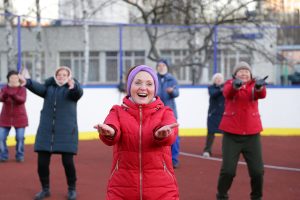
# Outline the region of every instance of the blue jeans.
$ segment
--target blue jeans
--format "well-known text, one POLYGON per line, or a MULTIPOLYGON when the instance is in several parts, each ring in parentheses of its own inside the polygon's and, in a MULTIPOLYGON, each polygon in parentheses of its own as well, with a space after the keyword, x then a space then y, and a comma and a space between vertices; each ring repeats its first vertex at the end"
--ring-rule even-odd
MULTIPOLYGON (((6 142, 7 138, 8 135, 11 128, 12 127, 0 127, 0 160, 8 160, 9 156, 9 154, 6 142)), ((24 159, 24 138, 25 128, 15 128, 16 134, 15 138, 16 140, 16 154, 15 158, 18 160, 20 160, 24 159)))
POLYGON ((178 158, 180 150, 180 138, 181 137, 177 136, 175 141, 171 146, 172 155, 172 159, 173 165, 177 165, 179 162, 178 158))

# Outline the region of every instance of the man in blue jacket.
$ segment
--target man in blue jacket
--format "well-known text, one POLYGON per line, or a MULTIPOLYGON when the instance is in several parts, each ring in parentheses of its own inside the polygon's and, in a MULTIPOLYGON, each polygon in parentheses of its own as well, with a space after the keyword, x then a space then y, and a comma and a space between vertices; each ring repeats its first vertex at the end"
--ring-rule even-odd
MULTIPOLYGON (((175 98, 179 96, 179 90, 177 81, 175 77, 169 73, 168 72, 168 64, 166 60, 160 60, 157 64, 158 80, 159 82, 158 95, 166 106, 169 106, 173 111, 176 118, 177 120, 177 112, 176 107, 175 98)), ((178 158, 179 154, 180 140, 179 136, 177 136, 175 143, 171 146, 173 167, 176 168, 179 166, 179 162, 178 158)))

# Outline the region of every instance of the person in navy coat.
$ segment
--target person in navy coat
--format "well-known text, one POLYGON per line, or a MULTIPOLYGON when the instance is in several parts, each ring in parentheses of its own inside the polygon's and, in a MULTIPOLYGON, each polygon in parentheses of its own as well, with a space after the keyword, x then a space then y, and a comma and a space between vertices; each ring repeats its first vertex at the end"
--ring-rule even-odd
POLYGON ((224 132, 218 129, 219 125, 221 121, 224 110, 224 105, 223 86, 224 78, 222 74, 220 73, 215 73, 212 78, 212 82, 213 84, 208 87, 209 97, 209 106, 207 120, 207 132, 206 143, 204 149, 203 156, 206 157, 210 157, 212 153, 212 147, 215 136, 215 133, 222 133, 224 132))
POLYGON ((83 91, 78 81, 72 78, 72 74, 69 67, 62 66, 57 69, 54 76, 47 79, 44 84, 42 84, 30 79, 26 79, 21 76, 22 84, 26 86, 30 91, 44 99, 43 107, 41 111, 39 124, 35 142, 34 149, 38 154, 38 171, 39 177, 42 187, 42 191, 36 194, 35 199, 39 200, 44 198, 50 196, 49 181, 49 171, 50 159, 52 154, 60 154, 61 156, 67 179, 68 189, 68 200, 76 199, 76 171, 74 163, 73 156, 77 154, 78 146, 78 136, 77 113, 77 103, 83 94, 83 91))

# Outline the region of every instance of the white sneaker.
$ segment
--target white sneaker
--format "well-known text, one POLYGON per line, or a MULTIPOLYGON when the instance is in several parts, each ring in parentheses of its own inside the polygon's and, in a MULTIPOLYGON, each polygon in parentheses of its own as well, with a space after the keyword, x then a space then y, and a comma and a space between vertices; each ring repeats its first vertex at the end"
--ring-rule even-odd
POLYGON ((210 157, 210 153, 208 152, 204 152, 203 155, 203 157, 208 158, 210 157))

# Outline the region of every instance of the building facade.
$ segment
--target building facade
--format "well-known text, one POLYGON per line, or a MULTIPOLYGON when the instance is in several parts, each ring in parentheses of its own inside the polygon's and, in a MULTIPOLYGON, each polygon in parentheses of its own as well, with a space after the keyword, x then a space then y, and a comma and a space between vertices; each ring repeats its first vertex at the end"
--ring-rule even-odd
MULTIPOLYGON (((125 76, 126 71, 132 66, 140 64, 146 64, 155 68, 156 63, 148 59, 147 55, 151 46, 144 26, 104 25, 102 26, 90 26, 90 51, 88 84, 116 84, 120 82, 120 78, 125 76)), ((193 82, 194 72, 195 66, 182 66, 175 68, 176 63, 180 63, 185 57, 189 50, 186 41, 181 33, 176 32, 160 40, 158 44, 159 52, 161 56, 169 61, 172 73, 176 76, 181 84, 208 84, 214 71, 213 66, 217 61, 218 71, 224 74, 226 78, 230 78, 232 70, 236 63, 242 60, 250 63, 253 67, 253 71, 259 76, 269 75, 271 83, 276 83, 276 69, 274 64, 267 60, 258 53, 249 53, 249 51, 241 49, 234 49, 227 45, 223 44, 218 44, 217 51, 199 52, 197 59, 201 61, 204 57, 209 55, 211 59, 207 63, 203 63, 199 68, 196 75, 200 76, 197 82, 193 82)), ((51 26, 42 28, 42 80, 52 75, 57 67, 62 65, 69 66, 73 71, 75 76, 79 81, 83 81, 84 53, 84 31, 82 26, 75 26, 51 26)), ((27 68, 31 76, 35 79, 36 69, 35 63, 36 47, 34 29, 26 28, 22 28, 21 33, 22 66, 27 68)), ((0 47, 0 55, 1 59, 0 64, 1 82, 6 82, 5 77, 8 69, 7 62, 5 35, 5 27, 0 27, 0 41, 2 45, 0 47)), ((270 34, 274 36, 272 41, 267 35, 261 38, 257 38, 257 43, 261 43, 271 54, 275 54, 276 48, 276 35, 274 31, 270 34)), ((253 39, 242 39, 231 40, 237 44, 244 43, 254 44, 253 39)), ((226 30, 222 32, 220 27, 219 35, 225 34, 226 30)), ((162 31, 166 31, 167 27, 162 27, 162 31)))

